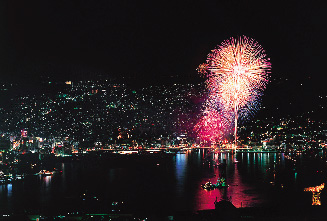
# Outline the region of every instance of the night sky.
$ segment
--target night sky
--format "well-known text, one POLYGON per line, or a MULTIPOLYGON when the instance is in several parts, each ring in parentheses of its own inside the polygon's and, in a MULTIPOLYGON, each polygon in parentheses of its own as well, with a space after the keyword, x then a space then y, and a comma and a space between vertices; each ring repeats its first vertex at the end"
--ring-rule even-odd
POLYGON ((263 98, 263 105, 273 112, 292 113, 300 113, 319 108, 318 102, 327 103, 325 84, 326 76, 325 63, 327 15, 325 5, 317 1, 235 1, 190 1, 180 2, 156 1, 62 0, 37 0, 33 1, 14 0, 0 3, 0 65, 1 81, 35 82, 45 78, 62 80, 92 79, 101 75, 110 78, 124 78, 128 84, 143 85, 167 83, 172 81, 196 83, 205 81, 197 75, 196 69, 199 64, 204 62, 210 50, 227 38, 243 35, 256 39, 264 48, 272 63, 271 81, 263 98))

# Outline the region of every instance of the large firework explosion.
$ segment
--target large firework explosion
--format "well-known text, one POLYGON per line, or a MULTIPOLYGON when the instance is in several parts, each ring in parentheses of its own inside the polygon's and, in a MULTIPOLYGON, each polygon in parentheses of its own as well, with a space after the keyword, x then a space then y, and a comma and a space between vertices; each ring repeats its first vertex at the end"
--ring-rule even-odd
POLYGON ((209 93, 207 105, 208 105, 221 113, 220 115, 228 119, 234 126, 234 133, 235 145, 237 145, 237 125, 239 117, 244 118, 250 113, 256 110, 258 106, 258 101, 269 80, 268 74, 271 68, 271 64, 266 56, 265 52, 262 47, 253 39, 244 36, 236 39, 235 38, 231 38, 225 41, 215 49, 208 55, 206 63, 200 65, 198 70, 201 74, 205 74, 207 78, 207 88, 209 93))

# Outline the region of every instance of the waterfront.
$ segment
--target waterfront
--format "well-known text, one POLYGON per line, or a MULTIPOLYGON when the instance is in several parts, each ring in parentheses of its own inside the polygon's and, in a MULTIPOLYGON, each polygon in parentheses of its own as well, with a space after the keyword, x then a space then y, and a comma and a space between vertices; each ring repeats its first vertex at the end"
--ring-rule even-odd
MULTIPOLYGON (((169 154, 154 154, 107 157, 84 158, 58 164, 63 173, 49 176, 26 175, 24 180, 0 186, 0 203, 1 213, 11 212, 20 213, 25 211, 46 212, 109 211, 119 212, 126 211, 132 212, 141 211, 146 212, 169 213, 180 211, 195 212, 199 210, 213 209, 215 200, 225 199, 230 201, 237 207, 267 207, 281 205, 288 207, 311 205, 311 193, 304 192, 303 188, 320 184, 325 181, 326 169, 326 161, 322 152, 316 155, 305 156, 301 154, 290 157, 282 153, 238 153, 234 155, 230 153, 216 153, 209 150, 189 150, 185 153, 173 155, 169 154), (211 180, 213 184, 224 171, 215 165, 218 162, 222 163, 226 158, 226 177, 229 188, 207 191, 202 189, 201 184, 211 180), (113 202, 117 202, 119 206, 113 206, 113 202)), ((322 191, 322 203, 324 195, 322 191)))

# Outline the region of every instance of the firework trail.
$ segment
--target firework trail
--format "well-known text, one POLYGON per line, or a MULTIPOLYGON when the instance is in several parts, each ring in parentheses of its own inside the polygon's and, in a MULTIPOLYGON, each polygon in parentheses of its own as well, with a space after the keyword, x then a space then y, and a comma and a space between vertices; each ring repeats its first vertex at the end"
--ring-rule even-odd
POLYGON ((230 119, 230 115, 234 120, 234 130, 235 146, 237 141, 237 123, 239 117, 244 118, 257 109, 259 99, 269 80, 268 74, 271 68, 271 64, 266 56, 265 52, 262 47, 253 39, 244 36, 236 39, 235 38, 231 38, 225 41, 215 49, 208 55, 206 63, 200 65, 198 69, 199 73, 208 77, 206 83, 209 94, 208 103, 230 119))

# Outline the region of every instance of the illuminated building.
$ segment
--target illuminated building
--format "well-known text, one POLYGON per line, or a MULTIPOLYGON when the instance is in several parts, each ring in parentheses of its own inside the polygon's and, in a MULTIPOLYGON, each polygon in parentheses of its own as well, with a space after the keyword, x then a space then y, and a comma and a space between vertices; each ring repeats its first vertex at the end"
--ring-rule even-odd
POLYGON ((26 138, 27 136, 27 130, 23 129, 22 131, 21 129, 21 137, 22 137, 26 138))

